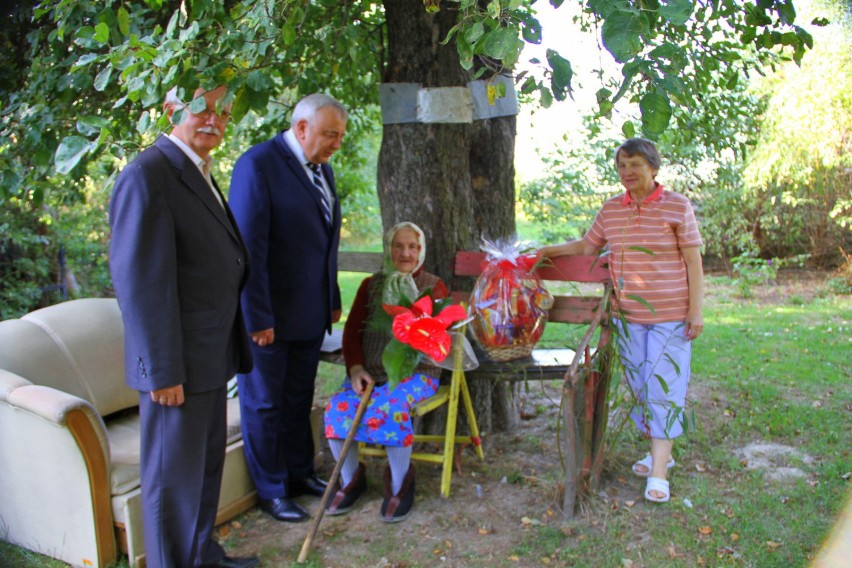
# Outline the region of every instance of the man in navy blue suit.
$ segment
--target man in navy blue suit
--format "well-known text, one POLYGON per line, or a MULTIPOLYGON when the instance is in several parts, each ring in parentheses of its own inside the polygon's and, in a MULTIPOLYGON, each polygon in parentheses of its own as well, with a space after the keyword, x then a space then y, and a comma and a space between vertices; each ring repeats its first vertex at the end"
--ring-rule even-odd
POLYGON ((260 507, 278 520, 297 523, 308 519, 308 512, 292 499, 303 494, 322 496, 326 485, 314 472, 314 445, 309 421, 323 336, 340 317, 341 300, 337 280, 337 256, 340 228, 340 206, 329 160, 340 148, 347 124, 347 109, 328 95, 312 94, 295 104, 290 129, 246 151, 234 166, 229 199, 249 252, 253 269, 241 298, 255 363, 252 373, 238 375, 244 445, 250 471, 257 489, 260 507))
POLYGON ((110 204, 110 269, 124 324, 126 381, 140 393, 142 507, 146 560, 148 568, 182 568, 195 567, 250 568, 258 564, 257 558, 229 558, 212 538, 218 505, 226 445, 226 383, 235 373, 250 371, 253 362, 238 297, 248 275, 247 253, 230 210, 209 173, 212 151, 222 140, 229 116, 225 86, 210 90, 197 89, 194 98, 203 97, 207 109, 193 113, 170 91, 164 107, 174 127, 170 135, 162 136, 123 169, 116 182, 110 204))

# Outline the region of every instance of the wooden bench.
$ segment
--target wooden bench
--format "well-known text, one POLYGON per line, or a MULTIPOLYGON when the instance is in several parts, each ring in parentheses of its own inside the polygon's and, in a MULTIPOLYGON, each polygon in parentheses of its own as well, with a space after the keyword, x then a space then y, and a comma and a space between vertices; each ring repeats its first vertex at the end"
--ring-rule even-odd
MULTIPOLYGON (((548 314, 548 323, 564 323, 589 325, 601 316, 602 300, 606 299, 611 290, 610 277, 607 267, 598 257, 566 256, 557 259, 552 265, 539 268, 538 273, 544 281, 602 284, 604 290, 598 295, 588 296, 566 295, 555 295, 554 304, 548 314)), ((472 372, 467 372, 469 376, 491 376, 496 379, 513 381, 532 379, 542 380, 563 378, 574 360, 576 351, 568 348, 555 349, 535 348, 530 356, 503 363, 491 361, 478 348, 476 354, 480 356, 480 368, 472 372)), ((338 258, 338 268, 339 272, 376 273, 381 267, 383 254, 376 252, 363 252, 341 251, 338 258)), ((485 253, 468 251, 461 251, 456 254, 453 274, 458 277, 477 277, 481 274, 485 253)), ((344 365, 341 349, 342 330, 336 327, 332 334, 326 337, 323 346, 321 361, 344 365)), ((469 301, 470 290, 455 290, 451 292, 455 300, 469 301)))
MULTIPOLYGON (((604 260, 594 256, 566 256, 538 269, 538 273, 545 282, 556 282, 599 285, 599 293, 592 295, 556 295, 548 316, 548 325, 559 323, 583 325, 587 329, 575 349, 534 349, 530 356, 506 362, 496 362, 489 359, 481 349, 476 348, 480 368, 464 373, 469 380, 487 380, 514 381, 559 379, 563 381, 562 406, 562 425, 559 443, 566 469, 563 511, 566 517, 573 517, 578 490, 588 490, 596 485, 602 462, 607 418, 606 397, 612 374, 612 347, 610 343, 610 300, 612 285, 609 271, 604 260), (597 334, 597 340, 593 348, 592 343, 597 334)), ((338 271, 372 273, 381 269, 382 253, 357 252, 339 252, 338 271)), ((453 277, 476 277, 481 274, 485 253, 460 250, 455 256, 453 277)), ((340 345, 342 331, 336 330, 324 343, 322 361, 343 365, 340 345)), ((470 290, 453 290, 452 295, 459 300, 469 300, 470 290)))

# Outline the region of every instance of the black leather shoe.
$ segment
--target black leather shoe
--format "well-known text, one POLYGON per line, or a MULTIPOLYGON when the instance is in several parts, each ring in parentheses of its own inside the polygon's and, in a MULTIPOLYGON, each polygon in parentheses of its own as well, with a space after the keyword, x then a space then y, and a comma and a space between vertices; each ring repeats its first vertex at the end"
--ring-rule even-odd
POLYGON ((212 564, 202 564, 200 568, 253 568, 259 565, 259 559, 256 557, 245 557, 241 558, 231 557, 224 556, 218 563, 212 564))
POLYGON ((258 503, 261 509, 269 514, 279 521, 295 523, 306 521, 309 517, 308 512, 288 497, 284 497, 267 500, 259 498, 258 503))
POLYGON ((327 486, 327 482, 321 479, 316 474, 312 474, 304 479, 291 479, 288 487, 290 496, 295 497, 303 495, 311 495, 319 497, 323 496, 327 486))

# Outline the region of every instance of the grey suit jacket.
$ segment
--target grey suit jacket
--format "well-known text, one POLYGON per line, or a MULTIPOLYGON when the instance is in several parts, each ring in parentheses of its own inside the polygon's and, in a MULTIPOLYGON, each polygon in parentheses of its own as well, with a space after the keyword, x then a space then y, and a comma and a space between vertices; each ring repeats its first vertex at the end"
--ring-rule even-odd
POLYGON ((112 230, 110 264, 113 282, 125 327, 125 358, 127 383, 135 390, 150 391, 183 383, 185 392, 202 392, 221 387, 237 372, 247 372, 251 367, 251 356, 239 301, 241 291, 249 273, 245 248, 227 204, 223 209, 196 166, 168 137, 162 136, 123 169, 116 182, 110 205, 110 225, 112 230))

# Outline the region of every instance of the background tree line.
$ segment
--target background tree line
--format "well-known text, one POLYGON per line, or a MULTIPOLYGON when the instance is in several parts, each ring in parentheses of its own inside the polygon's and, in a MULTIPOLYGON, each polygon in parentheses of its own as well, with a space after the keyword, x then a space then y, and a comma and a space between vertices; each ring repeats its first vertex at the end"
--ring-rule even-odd
MULTIPOLYGON (((616 189, 610 151, 623 136, 642 135, 657 139, 666 158, 664 181, 695 200, 710 254, 732 265, 739 258, 805 258, 821 266, 835 265, 850 248, 850 135, 852 124, 849 3, 842 0, 813 0, 803 18, 790 1, 714 2, 597 0, 575 3, 575 27, 553 33, 595 33, 620 70, 616 77, 601 72, 597 109, 586 119, 587 130, 550 156, 547 176, 515 189, 513 166, 514 117, 471 125, 381 125, 377 83, 405 81, 441 87, 485 79, 492 97, 505 96, 505 87, 490 78, 511 75, 525 42, 537 43, 548 30, 536 19, 533 2, 517 0, 408 0, 396 3, 309 1, 52 0, 16 2, 0 25, 0 93, 0 317, 8 318, 58 299, 54 287, 67 284, 73 294, 95 296, 109 293, 106 204, 116 171, 168 126, 159 110, 165 90, 175 84, 190 92, 199 84, 230 84, 235 114, 224 146, 217 151, 217 180, 226 187, 234 159, 250 145, 285 127, 291 105, 303 94, 323 90, 341 99, 352 111, 346 145, 335 160, 344 211, 344 236, 349 247, 375 244, 383 226, 396 217, 409 216, 425 226, 436 247, 434 265, 458 248, 474 248, 483 234, 495 237, 513 234, 516 195, 524 214, 544 228, 548 240, 581 234, 605 194, 616 189), (63 279, 58 266, 62 255, 70 269, 63 279)), ((568 104, 574 88, 570 55, 549 50, 537 73, 513 75, 521 104, 568 104)))

